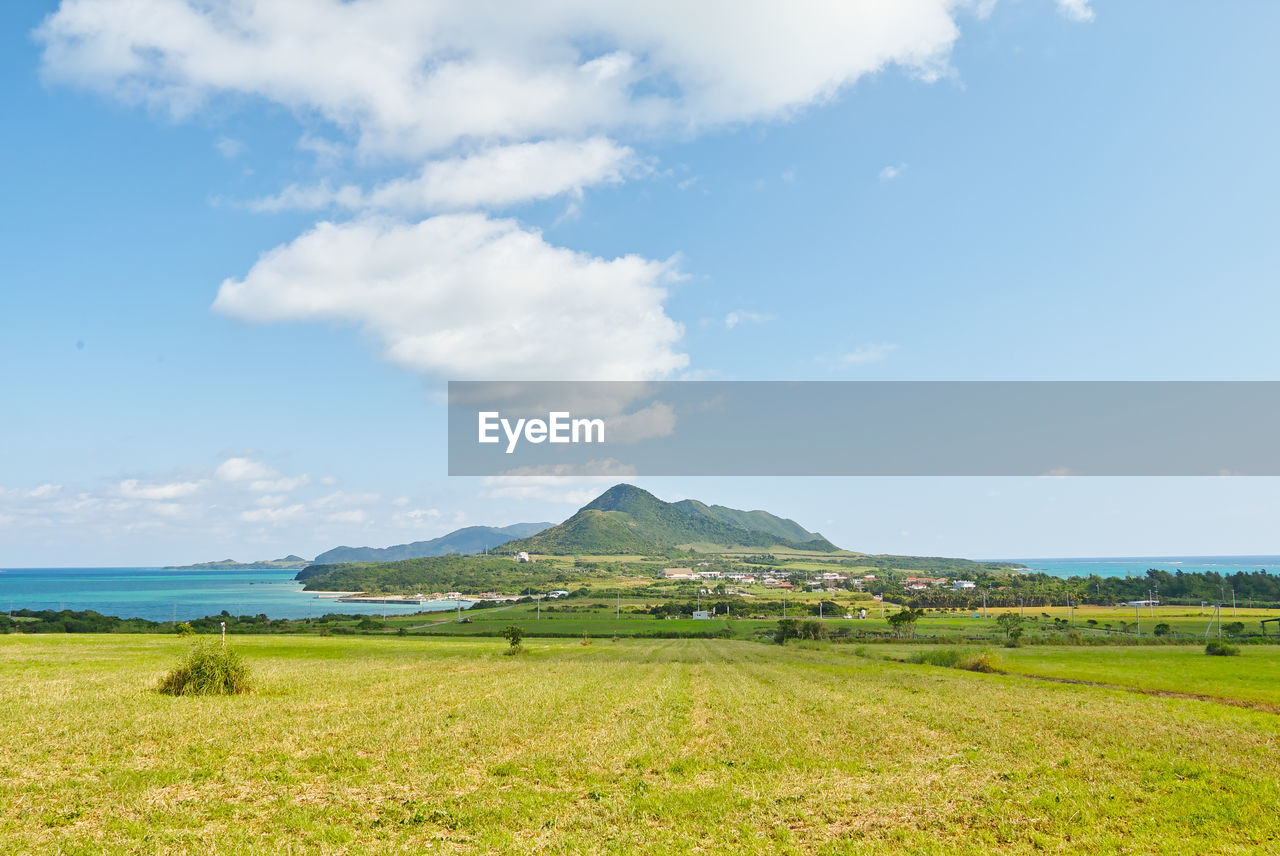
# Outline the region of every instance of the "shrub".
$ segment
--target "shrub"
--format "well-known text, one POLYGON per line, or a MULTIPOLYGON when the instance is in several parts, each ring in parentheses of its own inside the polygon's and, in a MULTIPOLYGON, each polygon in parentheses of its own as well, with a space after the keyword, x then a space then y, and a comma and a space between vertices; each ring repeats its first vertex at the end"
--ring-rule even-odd
POLYGON ((828 631, 826 625, 820 621, 814 620, 805 620, 798 623, 796 628, 798 637, 802 639, 811 640, 820 640, 828 638, 828 631))
POLYGON ((230 695, 248 692, 250 688, 248 668, 235 650, 215 641, 199 641, 193 645, 182 662, 162 678, 158 687, 159 692, 170 695, 230 695))
POLYGON ((1207 655, 1220 656, 1235 656, 1239 654, 1239 648, 1235 646, 1216 640, 1212 640, 1206 646, 1205 652, 1207 655))
POLYGON ((523 628, 519 625, 511 624, 504 628, 501 634, 508 641, 509 645, 508 653, 515 653, 520 647, 524 632, 523 628))
POLYGON ((906 662, 988 673, 995 671, 989 654, 982 652, 978 653, 968 652, 951 648, 939 649, 915 653, 908 658, 906 662))
POLYGON ((194 634, 194 628, 190 622, 181 622, 175 626, 175 632, 181 636, 188 636, 194 634))
POLYGON ((1154 636, 1160 637, 1169 636, 1171 633, 1171 626, 1167 623, 1159 623, 1154 626, 1154 636))

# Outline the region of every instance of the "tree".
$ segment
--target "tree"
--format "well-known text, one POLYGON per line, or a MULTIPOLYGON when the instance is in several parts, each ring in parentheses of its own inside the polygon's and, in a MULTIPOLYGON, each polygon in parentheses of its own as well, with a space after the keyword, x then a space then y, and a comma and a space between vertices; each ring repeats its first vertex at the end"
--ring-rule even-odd
POLYGON ((923 614, 923 610, 908 608, 903 609, 897 613, 888 617, 887 621, 894 630, 896 636, 900 638, 909 630, 914 638, 916 623, 923 614))
POLYGON ((1231 636, 1237 636, 1243 633, 1245 626, 1242 622, 1234 621, 1223 626, 1223 632, 1231 636))
POLYGON ((774 641, 778 644, 783 645, 790 639, 797 638, 798 634, 797 626, 798 622, 794 619, 783 619, 778 622, 778 627, 774 634, 774 641))
POLYGON ((1171 626, 1167 623, 1159 623, 1155 625, 1153 635, 1160 637, 1171 635, 1171 626))
POLYGON ((1022 632, 1020 625, 1023 619, 1017 613, 1007 612, 998 616, 996 620, 997 624, 1003 628, 1006 634, 1006 638, 1015 639, 1021 636, 1022 632))
POLYGON ((509 642, 510 650, 513 652, 520 648, 521 643, 524 633, 522 626, 512 624, 504 628, 501 635, 509 642))

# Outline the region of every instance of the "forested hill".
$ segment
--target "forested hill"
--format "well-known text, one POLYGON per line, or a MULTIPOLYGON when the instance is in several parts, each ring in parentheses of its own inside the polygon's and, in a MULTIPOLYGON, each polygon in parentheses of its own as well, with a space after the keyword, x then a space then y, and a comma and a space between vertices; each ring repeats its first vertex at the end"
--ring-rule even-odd
POLYGON ((609 489, 564 522, 532 537, 521 539, 504 545, 502 550, 549 554, 650 554, 685 545, 697 545, 703 548, 774 547, 835 553, 838 549, 818 533, 810 532, 795 522, 763 511, 741 511, 720 506, 712 506, 693 500, 668 503, 635 486, 620 484, 609 489))
POLYGON ((320 554, 315 558, 315 564, 332 564, 350 562, 381 562, 459 554, 474 554, 490 550, 514 538, 521 538, 536 534, 554 525, 545 523, 519 523, 502 527, 476 526, 464 527, 434 539, 390 546, 385 548, 341 546, 320 554))

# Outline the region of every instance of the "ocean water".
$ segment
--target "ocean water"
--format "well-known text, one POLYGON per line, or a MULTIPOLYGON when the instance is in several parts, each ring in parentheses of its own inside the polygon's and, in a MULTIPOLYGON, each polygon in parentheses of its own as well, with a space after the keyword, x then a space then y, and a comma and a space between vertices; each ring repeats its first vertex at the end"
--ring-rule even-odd
POLYGON ((1103 577, 1145 576, 1147 570, 1153 568, 1171 573, 1214 572, 1225 575, 1241 572, 1250 573, 1261 571, 1280 574, 1280 556, 1169 556, 1163 557, 1082 558, 1028 558, 1006 560, 1017 562, 1049 575, 1061 577, 1097 575, 1103 577))
POLYGON ((158 568, 116 568, 28 568, 0 569, 0 612, 12 609, 94 610, 106 615, 143 618, 155 621, 183 620, 217 614, 224 610, 234 615, 266 614, 270 619, 318 617, 326 613, 389 615, 455 609, 452 603, 428 603, 424 605, 366 604, 340 603, 331 598, 317 598, 315 593, 302 591, 302 583, 294 581, 295 570, 169 570, 158 568))

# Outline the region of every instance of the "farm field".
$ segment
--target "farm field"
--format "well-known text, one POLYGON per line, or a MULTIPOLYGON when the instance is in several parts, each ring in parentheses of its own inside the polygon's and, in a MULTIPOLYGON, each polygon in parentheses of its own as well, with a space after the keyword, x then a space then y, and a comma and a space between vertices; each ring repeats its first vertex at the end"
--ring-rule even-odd
POLYGON ((1241 645, 1239 656, 1229 657, 1207 657, 1201 646, 1115 646, 1100 656, 1096 650, 1064 647, 1043 647, 1000 650, 996 656, 1000 668, 1008 672, 1064 679, 1107 683, 1144 690, 1198 694, 1271 706, 1280 712, 1280 646, 1241 645))
MULTIPOLYGON (((448 613, 428 618, 400 617, 388 622, 388 628, 415 628, 414 632, 441 635, 495 635, 505 624, 519 623, 530 636, 572 636, 584 633, 594 637, 693 634, 722 635, 745 639, 774 630, 779 614, 760 620, 719 617, 709 621, 658 617, 628 610, 647 608, 654 602, 622 596, 619 618, 615 618, 615 601, 605 598, 587 598, 548 602, 539 620, 536 606, 529 604, 462 612, 470 622, 458 625, 448 613)), ((1090 606, 1068 610, 1064 607, 1026 608, 1022 627, 1027 639, 1040 639, 1072 631, 1085 640, 1150 638, 1158 624, 1168 625, 1170 634, 1190 642, 1202 638, 1210 618, 1192 607, 1166 606, 1144 611, 1137 621, 1132 610, 1090 606), (1054 619, 1072 624, 1055 625, 1054 619)), ((832 634, 887 634, 893 630, 885 618, 899 611, 900 606, 838 595, 799 594, 787 596, 792 618, 816 618, 813 609, 820 598, 838 603, 837 616, 867 608, 865 621, 825 615, 824 625, 832 634)), ((1003 613, 1017 614, 1020 610, 991 608, 985 618, 968 611, 926 612, 917 623, 916 635, 923 638, 976 640, 1003 638, 1004 632, 995 619, 1003 613)), ((1224 615, 1223 624, 1240 621, 1246 634, 1258 635, 1260 619, 1280 616, 1280 610, 1240 609, 1238 616, 1224 615)), ((1277 634, 1273 623, 1269 635, 1277 634)))
MULTIPOLYGON (((474 638, 246 636, 232 640, 253 669, 256 692, 239 697, 168 698, 151 689, 187 647, 180 637, 141 635, 6 636, 0 639, 0 837, 9 853, 197 852, 204 853, 902 853, 1256 853, 1277 851, 1280 721, 1274 713, 1202 701, 900 663, 864 656, 852 645, 774 645, 726 640, 528 640, 523 656, 505 657, 503 640, 474 638)), ((1133 655, 1168 656, 1165 674, 1198 670, 1196 680, 1224 697, 1251 699, 1279 661, 1273 648, 1248 649, 1238 658, 1206 658, 1194 648, 1036 648, 997 652, 1007 666, 1133 674, 1133 655)))

